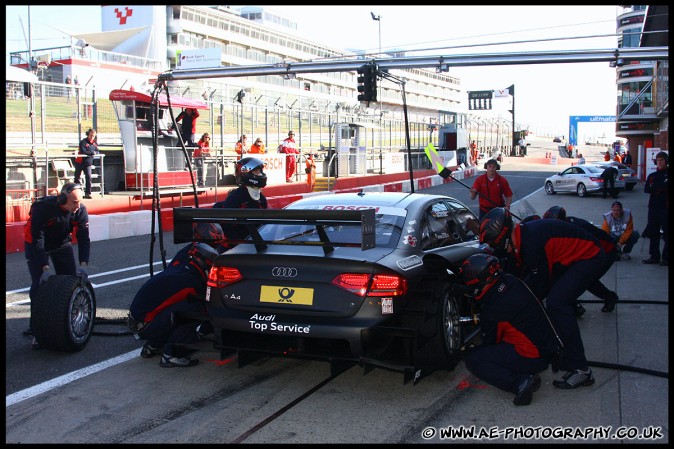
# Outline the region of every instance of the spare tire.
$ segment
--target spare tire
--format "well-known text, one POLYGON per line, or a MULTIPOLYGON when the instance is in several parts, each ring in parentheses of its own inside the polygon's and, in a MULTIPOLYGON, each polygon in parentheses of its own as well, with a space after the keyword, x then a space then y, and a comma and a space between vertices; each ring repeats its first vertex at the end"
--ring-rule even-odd
POLYGON ((37 340, 43 348, 59 351, 70 352, 77 352, 84 348, 91 337, 95 323, 96 309, 95 295, 91 283, 80 276, 74 275, 53 275, 39 287, 36 296, 36 303, 33 308, 32 330, 37 340))

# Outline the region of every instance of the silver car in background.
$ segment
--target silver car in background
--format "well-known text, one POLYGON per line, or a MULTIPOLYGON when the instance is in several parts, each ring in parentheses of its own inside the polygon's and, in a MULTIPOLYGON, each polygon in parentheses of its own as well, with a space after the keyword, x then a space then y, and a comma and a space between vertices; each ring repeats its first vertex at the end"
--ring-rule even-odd
MULTIPOLYGON (((547 178, 544 183, 544 188, 547 194, 552 195, 557 193, 570 192, 574 192, 580 197, 585 197, 592 193, 601 192, 604 184, 601 174, 605 170, 597 165, 589 164, 582 164, 569 167, 557 174, 547 178)), ((614 188, 621 190, 625 188, 625 179, 619 174, 615 181, 614 188)))

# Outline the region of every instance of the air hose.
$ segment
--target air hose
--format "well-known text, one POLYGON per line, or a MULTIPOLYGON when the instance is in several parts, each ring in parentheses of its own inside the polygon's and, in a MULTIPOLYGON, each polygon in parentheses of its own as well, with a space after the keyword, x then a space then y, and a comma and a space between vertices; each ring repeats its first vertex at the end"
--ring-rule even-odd
MULTIPOLYGON (((94 321, 95 325, 121 325, 126 327, 126 318, 110 318, 96 317, 94 321)), ((104 332, 92 331, 92 335, 103 336, 119 336, 134 335, 127 327, 127 330, 118 332, 104 332)))

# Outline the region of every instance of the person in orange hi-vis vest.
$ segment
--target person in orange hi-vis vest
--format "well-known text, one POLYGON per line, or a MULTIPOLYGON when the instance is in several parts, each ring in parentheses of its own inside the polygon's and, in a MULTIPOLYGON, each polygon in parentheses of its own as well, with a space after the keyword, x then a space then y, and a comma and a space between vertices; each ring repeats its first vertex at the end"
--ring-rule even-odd
POLYGON ((313 154, 309 154, 305 160, 305 171, 307 175, 307 179, 306 181, 310 191, 313 191, 315 185, 316 173, 316 167, 313 154))

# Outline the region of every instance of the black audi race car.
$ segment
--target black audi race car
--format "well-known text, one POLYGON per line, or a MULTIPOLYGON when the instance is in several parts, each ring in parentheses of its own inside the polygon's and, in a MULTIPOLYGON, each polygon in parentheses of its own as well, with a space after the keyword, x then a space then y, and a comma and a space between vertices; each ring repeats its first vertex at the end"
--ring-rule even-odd
POLYGON ((456 288, 459 267, 464 259, 479 251, 478 220, 466 206, 454 198, 438 195, 385 192, 316 195, 299 200, 280 210, 216 209, 174 208, 174 242, 179 243, 193 241, 192 227, 195 222, 212 222, 246 227, 252 236, 217 257, 210 271, 206 298, 208 317, 215 330, 216 347, 225 352, 237 351, 240 365, 263 355, 301 357, 331 361, 333 372, 359 363, 367 370, 377 367, 404 372, 406 383, 438 369, 452 369, 460 358, 460 352, 470 338, 478 333, 476 316, 469 298, 456 288))

